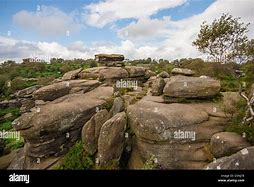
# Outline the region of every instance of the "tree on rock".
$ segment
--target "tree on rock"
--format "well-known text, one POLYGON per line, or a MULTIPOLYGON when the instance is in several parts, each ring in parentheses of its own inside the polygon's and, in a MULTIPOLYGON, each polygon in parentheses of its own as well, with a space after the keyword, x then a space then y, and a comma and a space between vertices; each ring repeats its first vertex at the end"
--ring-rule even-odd
POLYGON ((198 50, 211 56, 215 61, 224 63, 228 61, 237 60, 242 61, 245 54, 245 46, 247 45, 248 39, 246 35, 248 31, 248 27, 249 23, 247 24, 241 22, 239 17, 235 18, 231 15, 227 14, 223 14, 219 19, 215 19, 210 25, 206 22, 202 23, 200 31, 197 39, 193 43, 198 49, 198 50))

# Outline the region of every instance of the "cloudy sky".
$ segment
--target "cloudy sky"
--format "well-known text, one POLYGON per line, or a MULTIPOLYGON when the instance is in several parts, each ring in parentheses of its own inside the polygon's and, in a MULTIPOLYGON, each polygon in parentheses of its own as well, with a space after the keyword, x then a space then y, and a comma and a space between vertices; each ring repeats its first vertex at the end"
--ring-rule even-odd
POLYGON ((93 58, 96 53, 123 53, 127 59, 132 59, 152 57, 157 59, 162 58, 170 60, 186 57, 203 57, 192 45, 192 42, 197 36, 200 26, 203 21, 211 22, 213 19, 218 18, 224 13, 229 13, 236 17, 241 17, 241 21, 252 23, 249 27, 249 38, 254 38, 254 5, 253 0, 0 0, 0 61, 11 59, 18 61, 28 57, 46 59, 53 57, 61 57, 66 59, 81 58, 93 58))

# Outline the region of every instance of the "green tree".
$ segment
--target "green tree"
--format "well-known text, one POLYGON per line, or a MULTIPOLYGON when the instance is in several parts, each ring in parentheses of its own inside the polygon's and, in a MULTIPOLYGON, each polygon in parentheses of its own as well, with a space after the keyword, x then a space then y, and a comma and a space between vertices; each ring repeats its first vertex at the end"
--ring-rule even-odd
POLYGON ((193 43, 198 49, 200 51, 209 55, 217 62, 222 62, 224 63, 228 61, 232 61, 244 55, 243 46, 247 43, 248 39, 246 35, 248 31, 248 27, 249 23, 247 24, 241 22, 239 17, 235 18, 231 15, 227 14, 223 14, 219 19, 215 19, 210 25, 206 22, 202 23, 200 31, 197 39, 193 43))

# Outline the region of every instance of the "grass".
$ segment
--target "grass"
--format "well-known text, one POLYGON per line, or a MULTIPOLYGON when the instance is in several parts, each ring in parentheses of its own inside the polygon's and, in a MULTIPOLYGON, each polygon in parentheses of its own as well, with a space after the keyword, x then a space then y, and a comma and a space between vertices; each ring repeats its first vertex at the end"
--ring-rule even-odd
POLYGON ((94 162, 93 158, 86 153, 85 152, 83 146, 83 145, 79 140, 70 150, 65 156, 63 162, 57 169, 62 170, 84 170, 91 169, 94 164, 94 162))

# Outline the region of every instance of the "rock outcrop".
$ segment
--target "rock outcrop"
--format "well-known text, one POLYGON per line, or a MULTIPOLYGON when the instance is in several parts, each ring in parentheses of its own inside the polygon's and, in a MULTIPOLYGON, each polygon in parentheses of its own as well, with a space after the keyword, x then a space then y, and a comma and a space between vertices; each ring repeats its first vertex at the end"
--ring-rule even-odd
MULTIPOLYGON (((202 108, 198 108, 196 104, 180 104, 176 103, 170 104, 158 103, 158 102, 142 99, 142 100, 133 105, 129 106, 127 109, 128 121, 131 128, 134 132, 137 140, 134 144, 136 143, 142 157, 145 160, 149 159, 153 154, 157 159, 162 168, 171 169, 185 169, 190 168, 194 169, 201 168, 207 164, 210 158, 210 154, 207 152, 206 148, 213 134, 221 132, 225 129, 225 125, 227 121, 226 117, 218 114, 220 117, 213 115, 211 115, 202 108)), ((209 107, 212 111, 215 106, 214 103, 206 103, 205 107, 209 107)), ((219 104, 216 105, 219 109, 219 104)))
POLYGON ((96 112, 96 109, 103 107, 106 103, 106 99, 113 95, 113 87, 99 87, 84 94, 69 94, 39 107, 36 107, 33 111, 22 115, 13 122, 13 126, 16 130, 21 131, 21 135, 25 140, 24 155, 30 159, 24 159, 27 161, 24 165, 24 169, 34 168, 34 162, 38 159, 44 159, 51 156, 58 156, 66 153, 76 140, 80 137, 81 129, 85 122, 89 120, 96 112))

